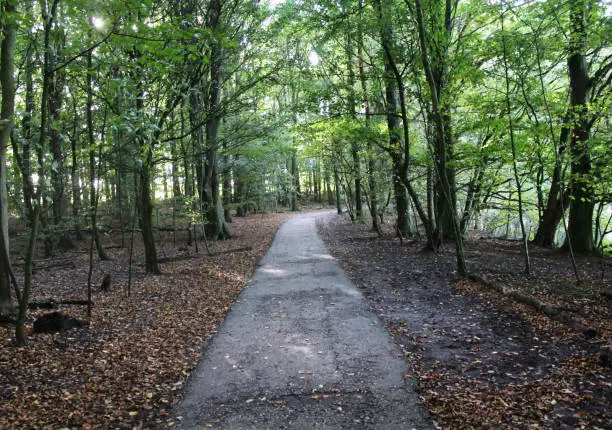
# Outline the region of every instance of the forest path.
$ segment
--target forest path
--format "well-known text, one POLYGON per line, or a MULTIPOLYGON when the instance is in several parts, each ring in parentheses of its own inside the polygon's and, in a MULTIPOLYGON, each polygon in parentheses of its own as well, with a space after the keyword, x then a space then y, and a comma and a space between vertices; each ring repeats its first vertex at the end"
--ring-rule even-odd
POLYGON ((238 297, 222 325, 206 349, 200 363, 191 376, 183 399, 175 409, 174 416, 181 416, 180 428, 278 429, 349 428, 432 429, 426 411, 419 398, 404 377, 407 368, 400 350, 396 347, 380 321, 368 308, 361 294, 337 264, 316 232, 315 220, 321 213, 306 213, 290 219, 279 230, 269 251, 261 261, 253 277, 238 297))

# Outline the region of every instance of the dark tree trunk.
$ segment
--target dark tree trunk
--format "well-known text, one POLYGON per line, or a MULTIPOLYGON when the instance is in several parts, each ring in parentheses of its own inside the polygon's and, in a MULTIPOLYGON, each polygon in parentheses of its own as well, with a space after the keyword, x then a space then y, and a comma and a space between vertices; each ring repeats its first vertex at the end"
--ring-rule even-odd
MULTIPOLYGON (((462 235, 460 233, 460 226, 454 209, 455 205, 453 199, 456 191, 453 189, 454 185, 447 169, 447 159, 449 143, 445 141, 448 135, 445 129, 445 119, 444 121, 445 109, 441 107, 436 86, 436 82, 432 71, 428 53, 423 14, 420 0, 415 0, 415 10, 416 14, 420 48, 425 75, 430 91, 432 116, 433 116, 435 127, 435 132, 437 136, 436 142, 440 147, 435 149, 438 155, 436 163, 443 194, 451 211, 453 223, 452 223, 456 254, 457 268, 458 274, 463 277, 468 274, 465 258, 462 235)), ((450 0, 446 0, 446 7, 445 20, 449 20, 450 18, 450 0)), ((449 24, 445 21, 445 27, 449 24)))
POLYGON ((73 124, 74 122, 73 132, 71 138, 71 152, 72 160, 71 171, 72 193, 72 212, 74 228, 77 240, 82 241, 84 238, 81 229, 80 220, 82 204, 81 203, 81 198, 79 178, 78 151, 78 128, 77 123, 79 125, 76 104, 76 99, 73 105, 73 124))
MULTIPOLYGON (((181 197, 181 191, 179 177, 179 170, 178 172, 179 166, 178 153, 176 143, 173 139, 170 144, 171 148, 172 164, 171 170, 172 184, 172 190, 173 198, 181 197)), ((183 131, 181 131, 182 136, 183 131)))
MULTIPOLYGON (((376 161, 374 153, 374 146, 371 139, 368 139, 367 148, 368 174, 368 184, 370 200, 370 212, 372 224, 372 228, 379 234, 382 232, 380 224, 380 219, 378 213, 378 192, 376 180, 376 161)), ((357 49, 358 57, 358 65, 360 81, 363 94, 363 99, 365 118, 365 125, 367 129, 370 128, 370 107, 366 75, 364 70, 363 51, 363 42, 362 29, 359 27, 358 45, 357 49)))
POLYGON ((224 144, 223 165, 222 167, 223 171, 223 181, 222 188, 223 198, 224 214, 224 218, 227 223, 231 223, 232 221, 231 207, 232 201, 232 189, 231 185, 232 175, 232 170, 230 164, 230 158, 227 154, 227 148, 224 144))
MULTIPOLYGON (((0 116, 0 235, 2 235, 0 255, 4 256, 0 265, 0 315, 9 315, 14 311, 10 293, 11 289, 10 281, 8 219, 8 199, 6 182, 7 164, 6 154, 12 130, 12 124, 14 112, 15 91, 14 74, 15 24, 5 21, 2 33, 3 38, 0 49, 0 83, 2 90, 2 102, 0 116)), ((12 2, 0 2, 4 13, 11 15, 15 12, 12 2)))
POLYGON ((297 151, 298 150, 294 149, 292 154, 291 161, 291 173, 292 179, 293 185, 292 183, 291 200, 291 211, 298 211, 297 196, 299 189, 299 174, 297 164, 297 151))
POLYGON ((567 208, 569 203, 569 194, 563 190, 561 180, 562 162, 569 136, 570 131, 568 123, 570 117, 564 116, 563 125, 559 138, 559 148, 554 168, 547 200, 546 206, 539 221, 539 224, 533 242, 535 244, 547 248, 553 248, 556 231, 563 214, 563 208, 567 208))
POLYGON ((336 204, 337 214, 342 214, 341 192, 340 187, 340 183, 338 170, 337 165, 337 161, 334 161, 333 173, 334 181, 334 185, 336 197, 336 204))
POLYGON ((386 69, 387 79, 385 91, 387 108, 387 121, 389 132, 389 145, 391 152, 393 171, 393 183, 396 213, 397 217, 396 224, 397 232, 403 236, 406 237, 411 235, 408 208, 409 204, 405 186, 404 185, 408 180, 408 170, 407 161, 402 150, 405 144, 402 139, 401 132, 402 127, 400 119, 397 115, 399 108, 399 100, 398 91, 393 78, 387 61, 386 69))
POLYGON ((93 120, 93 106, 92 57, 91 50, 87 55, 87 64, 88 68, 87 81, 88 88, 87 99, 87 122, 89 146, 89 159, 90 203, 90 214, 92 233, 95 243, 98 255, 101 260, 108 260, 97 229, 97 208, 98 196, 96 191, 95 154, 96 154, 95 147, 94 129, 93 120))
POLYGON ((328 167, 326 164, 325 168, 324 181, 325 181, 326 193, 327 204, 331 207, 334 203, 334 195, 331 186, 331 181, 330 172, 328 167))
MULTIPOLYGON (((57 238, 57 243, 61 249, 69 249, 75 247, 68 234, 64 219, 66 212, 66 205, 64 157, 64 148, 62 148, 62 130, 61 125, 63 122, 61 118, 61 112, 64 100, 64 91, 66 79, 64 70, 59 70, 52 73, 48 104, 49 110, 49 114, 52 119, 52 125, 49 129, 49 138, 51 149, 52 160, 51 179, 51 184, 53 192, 53 222, 55 226, 55 234, 57 238)), ((63 53, 66 37, 63 29, 58 28, 58 39, 56 49, 51 62, 51 67, 63 61, 63 53)))
MULTIPOLYGON (((31 145, 33 137, 32 121, 35 105, 33 76, 34 72, 34 68, 33 47, 29 44, 26 52, 24 80, 25 80, 25 110, 22 120, 22 143, 21 160, 23 183, 24 211, 24 217, 27 226, 31 218, 29 204, 34 196, 34 190, 29 187, 25 177, 31 177, 31 166, 30 162, 31 152, 31 145)), ((19 154, 20 152, 18 148, 14 148, 14 153, 19 154)), ((28 2, 26 8, 31 10, 31 3, 28 2)), ((34 37, 29 29, 29 37, 34 37)))
POLYGON ((590 253, 594 251, 593 232, 592 227, 593 221, 594 201, 591 172, 591 158, 588 144, 590 132, 588 117, 588 109, 589 79, 585 55, 586 35, 585 22, 586 4, 585 0, 576 0, 571 3, 570 10, 570 55, 568 59, 568 68, 570 84, 570 105, 573 116, 572 121, 572 131, 570 136, 571 170, 572 175, 570 185, 571 198, 569 209, 568 234, 565 246, 571 246, 576 253, 590 253))
POLYGON ((145 253, 145 267, 147 273, 156 274, 160 273, 157 257, 156 246, 153 231, 153 227, 152 216, 153 208, 151 196, 150 169, 147 161, 140 170, 139 193, 140 199, 141 221, 142 234, 145 253))
MULTIPOLYGON (((350 145, 350 149, 352 160, 352 171, 354 179, 355 195, 355 215, 357 220, 362 220, 363 216, 362 197, 361 172, 361 165, 359 155, 359 147, 355 137, 353 137, 350 145)), ((353 65, 354 49, 352 35, 350 31, 347 33, 346 56, 346 61, 348 73, 348 90, 347 99, 349 115, 354 119, 356 118, 356 107, 355 84, 356 80, 353 65)))

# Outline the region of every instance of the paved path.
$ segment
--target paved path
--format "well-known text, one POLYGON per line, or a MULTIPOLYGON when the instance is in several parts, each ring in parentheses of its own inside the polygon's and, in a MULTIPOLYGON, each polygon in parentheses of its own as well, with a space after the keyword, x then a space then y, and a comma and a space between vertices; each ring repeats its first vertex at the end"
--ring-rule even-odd
POLYGON ((260 263, 253 277, 236 301, 222 326, 208 346, 198 367, 192 375, 186 389, 185 398, 177 407, 174 416, 183 416, 181 428, 201 428, 211 424, 213 428, 242 429, 299 429, 332 428, 431 429, 425 409, 403 376, 407 369, 400 352, 376 316, 368 309, 360 293, 340 268, 316 233, 315 222, 316 214, 302 214, 286 222, 278 232, 272 246, 260 263))

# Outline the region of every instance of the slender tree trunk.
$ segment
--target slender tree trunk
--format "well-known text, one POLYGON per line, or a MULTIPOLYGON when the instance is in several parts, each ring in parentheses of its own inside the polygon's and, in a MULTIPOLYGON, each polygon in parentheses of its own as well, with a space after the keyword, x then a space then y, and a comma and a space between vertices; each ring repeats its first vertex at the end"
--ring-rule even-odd
MULTIPOLYGON (((380 219, 378 215, 378 191, 376 181, 376 160, 374 152, 374 146, 371 139, 368 139, 367 145, 368 169, 368 184, 370 200, 370 211, 372 223, 372 228, 380 235, 382 232, 380 224, 380 219)), ((367 80, 364 68, 363 53, 363 39, 361 29, 359 29, 358 45, 357 49, 358 57, 359 76, 363 93, 363 97, 365 120, 365 125, 368 130, 370 127, 370 109, 368 91, 367 80)))
MULTIPOLYGON (((348 71, 347 96, 348 112, 352 119, 356 119, 355 73, 353 68, 354 52, 352 30, 348 31, 345 49, 346 61, 346 66, 348 71)), ((362 196, 361 173, 361 165, 359 155, 359 147, 356 138, 351 138, 350 149, 352 160, 352 172, 354 180, 355 194, 355 213, 356 219, 360 221, 363 219, 362 196)))
POLYGON ((147 159, 140 171, 139 191, 141 215, 142 232, 145 254, 145 268, 147 273, 156 274, 161 273, 158 265, 156 247, 153 232, 153 224, 152 219, 153 207, 151 195, 150 166, 146 164, 151 163, 152 151, 146 155, 147 159))
POLYGON ((291 174, 293 183, 291 189, 291 211, 298 211, 297 196, 298 191, 299 187, 299 176, 297 164, 297 150, 293 149, 292 153, 291 162, 291 174))
MULTIPOLYGON (((150 171, 153 160, 153 144, 145 145, 144 140, 144 136, 138 136, 140 157, 138 173, 137 188, 137 197, 141 228, 145 255, 145 269, 147 273, 156 274, 161 274, 157 259, 156 245, 154 239, 152 218, 153 206, 151 196, 151 190, 150 171)), ((136 101, 136 110, 141 116, 144 106, 143 99, 144 95, 144 91, 140 82, 138 90, 139 96, 136 101)))
MULTIPOLYGON (((393 170, 394 192, 396 204, 397 219, 396 224, 397 232, 404 237, 413 234, 410 230, 410 219, 408 211, 409 206, 408 195, 414 199, 418 199, 418 195, 414 191, 408 177, 410 161, 410 142, 409 123, 405 98, 405 90, 402 76, 395 63, 394 54, 396 48, 391 28, 388 20, 390 14, 382 0, 376 0, 378 10, 380 30, 380 36, 385 58, 385 81, 386 113, 389 132, 389 150, 392 160, 393 170), (401 113, 401 124, 397 114, 399 109, 401 113)), ((431 235, 427 234, 428 240, 432 245, 431 235)), ((414 204, 420 207, 419 202, 414 204)))
POLYGON ((79 125, 76 104, 76 99, 73 104, 73 119, 74 125, 71 140, 71 154, 72 158, 71 173, 72 195, 72 213, 75 232, 77 240, 82 241, 84 238, 81 229, 80 221, 81 213, 81 198, 79 178, 78 149, 78 128, 77 123, 79 125))
MULTIPOLYGON (((67 201, 66 194, 64 161, 63 134, 61 114, 64 102, 64 94, 66 78, 66 74, 64 70, 51 71, 48 105, 49 115, 53 120, 48 132, 52 159, 51 182, 53 201, 52 205, 54 230, 53 235, 57 239, 53 241, 62 249, 70 249, 74 247, 69 235, 65 221, 67 201)), ((52 68, 64 61, 64 50, 66 42, 66 36, 64 30, 60 25, 49 30, 55 33, 56 45, 52 51, 50 46, 50 67, 52 68)))
POLYGON ((10 281, 9 250, 8 211, 8 200, 6 179, 7 175, 7 151, 12 130, 15 98, 14 71, 15 25, 12 20, 15 9, 12 2, 6 1, 0 5, 4 13, 12 19, 4 21, 2 32, 3 39, 0 48, 0 80, 2 99, 0 117, 0 233, 3 237, 2 244, 3 250, 1 251, 7 258, 0 265, 0 315, 8 315, 14 311, 10 291, 11 285, 10 281))
POLYGON ((338 169, 337 165, 337 161, 334 161, 333 173, 334 179, 334 185, 336 197, 336 204, 337 214, 342 214, 342 207, 341 196, 340 183, 338 169))
MULTIPOLYGON (((436 132, 439 136, 438 143, 444 146, 438 149, 438 154, 442 155, 437 159, 438 172, 444 193, 450 204, 454 194, 454 190, 450 190, 452 185, 447 174, 446 163, 446 146, 445 139, 447 135, 444 128, 443 114, 440 109, 439 101, 435 82, 433 74, 431 70, 427 47, 422 9, 420 0, 415 0, 415 7, 419 37, 423 66, 430 91, 432 111, 436 128, 436 132)), ((464 277, 468 274, 465 258, 463 245, 463 241, 457 216, 455 211, 453 211, 453 228, 455 239, 455 245, 457 265, 457 269, 459 276, 464 277)))
POLYGON ((232 174, 232 170, 230 164, 230 158, 227 152, 227 144, 224 144, 224 150, 222 158, 223 159, 222 172, 223 181, 222 186, 223 200, 224 212, 224 216, 225 222, 230 223, 232 222, 231 206, 232 202, 232 190, 231 186, 232 174))
POLYGON ((484 176, 485 171, 483 166, 478 166, 473 176, 468 185, 463 213, 460 223, 460 230, 462 234, 466 234, 468 223, 475 209, 474 209, 480 198, 481 183, 484 176))
MULTIPOLYGON (((52 79, 53 73, 52 74, 53 63, 51 49, 51 35, 56 17, 58 4, 60 0, 53 0, 51 4, 41 4, 41 11, 43 23, 43 32, 44 36, 43 49, 44 51, 43 56, 41 101, 39 135, 39 142, 36 149, 39 166, 39 193, 41 197, 46 193, 46 181, 44 169, 44 149, 46 146, 49 134, 49 129, 48 120, 50 108, 50 95, 53 83, 52 79)), ((45 257, 51 257, 53 252, 54 245, 52 236, 48 231, 48 199, 44 198, 38 203, 42 205, 42 209, 39 215, 41 225, 46 232, 45 242, 44 246, 45 250, 45 257)))
POLYGON ((334 196, 333 191, 331 187, 331 177, 330 173, 329 168, 326 163, 324 174, 324 179, 326 188, 326 192, 327 204, 331 207, 334 203, 334 196))
MULTIPOLYGON (((178 153, 177 148, 176 141, 172 140, 170 143, 172 160, 171 174, 172 180, 172 193, 174 199, 181 197, 181 190, 179 176, 179 166, 178 153)), ((181 130, 181 135, 183 133, 181 130)))
MULTIPOLYGON (((22 172, 23 182, 24 214, 24 219, 28 228, 31 217, 29 211, 29 205, 34 195, 34 190, 29 187, 25 177, 31 177, 31 164, 30 162, 33 133, 32 119, 34 114, 35 104, 34 85, 33 76, 34 72, 33 43, 29 43, 26 49, 24 71, 23 78, 25 82, 25 110, 22 117, 22 148, 21 152, 17 146, 14 147, 14 153, 16 156, 21 153, 21 160, 20 164, 22 172)), ((26 2, 26 14, 30 14, 32 6, 31 2, 26 2)), ((28 28, 28 39, 34 41, 33 30, 28 28)))
POLYGON ((88 94, 87 95, 87 111, 86 109, 89 146, 89 171, 90 193, 90 216, 92 232, 93 237, 96 243, 96 247, 98 255, 101 260, 108 260, 108 257, 101 242, 97 228, 97 201, 96 184, 95 161, 96 149, 93 124, 93 106, 92 57, 91 50, 87 55, 87 64, 89 73, 87 75, 88 94))
POLYGON ((510 89, 509 68, 508 63, 506 41, 504 33, 504 16, 502 13, 501 20, 501 26, 502 36, 504 72, 506 92, 505 97, 506 104, 511 147, 513 172, 517 189, 518 201, 519 222, 520 224, 524 250, 523 251, 525 266, 524 270, 525 274, 529 275, 531 270, 528 243, 528 234, 526 231, 523 215, 522 185, 519 176, 517 162, 518 162, 514 132, 514 124, 512 116, 510 97, 510 89))
POLYGON ((16 343, 19 346, 24 346, 26 343, 26 336, 24 328, 27 314, 29 298, 32 282, 32 264, 34 259, 36 239, 38 232, 40 206, 32 209, 30 223, 31 226, 24 264, 24 281, 23 288, 20 295, 18 313, 17 319, 15 327, 16 343))

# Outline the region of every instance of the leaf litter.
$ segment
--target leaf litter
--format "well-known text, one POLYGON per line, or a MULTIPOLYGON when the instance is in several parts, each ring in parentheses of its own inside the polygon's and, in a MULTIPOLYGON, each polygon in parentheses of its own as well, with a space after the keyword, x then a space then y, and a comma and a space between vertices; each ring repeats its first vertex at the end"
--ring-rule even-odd
POLYGON ((408 367, 405 377, 419 392, 437 427, 447 429, 600 429, 611 428, 612 377, 609 368, 602 365, 599 358, 600 347, 611 344, 612 324, 609 313, 612 269, 611 259, 577 257, 584 283, 575 286, 567 254, 534 248, 530 251, 534 270, 530 278, 522 274, 520 243, 493 239, 474 239, 466 242, 466 255, 471 270, 485 276, 490 281, 563 309, 587 327, 597 328, 598 336, 588 340, 584 335, 530 307, 479 283, 457 280, 454 271, 454 253, 450 243, 437 254, 422 250, 422 245, 415 241, 401 244, 389 226, 380 239, 366 224, 352 225, 346 216, 331 215, 319 219, 318 228, 330 250, 363 293, 371 309, 380 317, 404 354, 408 367))
MULTIPOLYGON (((104 238, 112 261, 96 262, 95 279, 102 279, 103 274, 111 274, 113 279, 111 292, 103 293, 94 285, 92 320, 89 327, 51 334, 30 334, 27 346, 20 348, 13 347, 13 327, 0 327, 0 428, 15 429, 75 428, 82 429, 109 428, 149 428, 162 424, 175 425, 169 411, 180 398, 182 389, 191 371, 196 365, 204 345, 212 336, 270 244, 277 229, 291 214, 259 214, 244 218, 235 218, 231 226, 233 238, 214 245, 216 256, 205 255, 202 242, 198 253, 191 247, 173 248, 171 233, 160 233, 160 254, 164 257, 178 249, 194 258, 176 260, 161 265, 162 276, 144 276, 142 247, 135 247, 135 264, 131 297, 126 297, 128 249, 110 245, 120 243, 118 234, 104 238)), ((34 279, 32 300, 86 298, 87 270, 88 266, 87 243, 80 243, 81 249, 68 254, 76 264, 37 272, 34 279)), ((85 306, 60 306, 60 310, 85 320, 85 306)), ((32 322, 42 311, 29 312, 26 328, 30 332, 32 322)))

